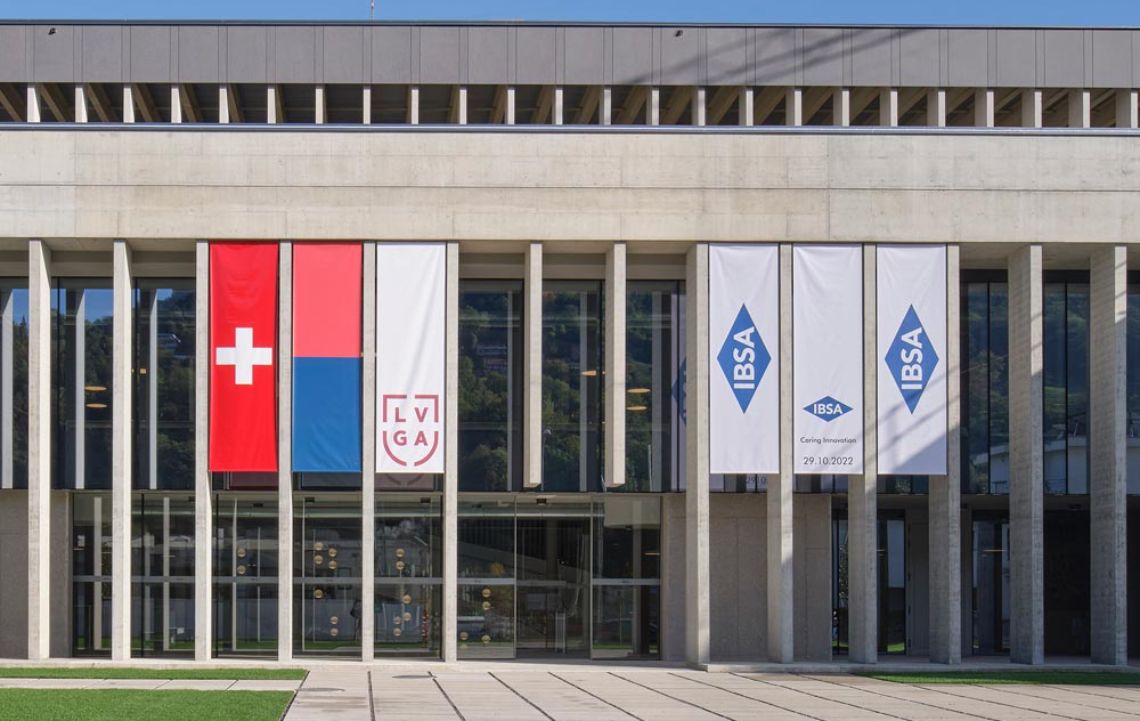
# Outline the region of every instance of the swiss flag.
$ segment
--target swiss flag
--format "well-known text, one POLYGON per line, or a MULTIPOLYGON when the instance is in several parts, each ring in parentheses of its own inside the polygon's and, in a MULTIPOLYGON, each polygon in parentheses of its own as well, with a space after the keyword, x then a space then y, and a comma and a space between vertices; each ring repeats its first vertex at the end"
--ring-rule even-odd
POLYGON ((210 402, 209 467, 212 472, 271 472, 277 470, 276 388, 278 245, 273 243, 212 242, 210 248, 210 402))

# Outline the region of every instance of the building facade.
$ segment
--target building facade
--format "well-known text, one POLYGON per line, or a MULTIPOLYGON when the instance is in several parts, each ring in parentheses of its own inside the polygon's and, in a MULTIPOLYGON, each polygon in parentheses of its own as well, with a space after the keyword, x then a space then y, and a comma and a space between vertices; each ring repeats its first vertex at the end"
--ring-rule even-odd
POLYGON ((1114 29, 466 24, 136 24, 0 23, 0 657, 223 658, 650 658, 694 665, 840 659, 869 664, 903 654, 945 664, 995 654, 1038 665, 1050 654, 1119 665, 1140 654, 1140 140, 1140 30, 1114 29), (384 468, 387 379, 439 362, 438 473, 384 468), (918 273, 897 271, 900 252, 935 251, 923 289, 938 312, 921 311, 923 334, 945 323, 935 359, 901 372, 882 355, 888 290, 918 273), (232 465, 214 454, 222 437, 240 454, 263 442, 223 400, 219 378, 245 364, 269 385, 270 465, 232 465), (271 332, 246 344, 219 331, 223 308, 253 282, 219 253, 252 245, 272 253, 260 298, 271 332), (915 437, 883 417, 895 380, 908 406, 936 401, 933 472, 899 474, 892 442, 915 437), (804 472, 802 413, 853 427, 842 464, 804 472), (800 407, 799 384, 814 377, 809 360, 855 373, 856 391, 800 407), (735 267, 740 291, 762 294, 726 338, 716 301, 735 267), (355 379, 346 402, 310 384, 312 361, 329 356, 351 363, 324 380, 355 379), (742 413, 769 402, 768 431, 724 420, 716 400, 731 384, 742 413), (391 253, 413 246, 437 253, 437 275, 392 274, 391 253), (349 442, 352 464, 330 472, 301 429, 349 442), (337 274, 321 276, 319 253, 336 245, 355 259, 337 274), (823 252, 844 256, 849 271, 812 278, 810 263, 823 252), (430 329, 411 346, 390 327, 430 329), (769 460, 723 465, 755 450, 769 460), (438 304, 435 320, 411 321, 438 304))

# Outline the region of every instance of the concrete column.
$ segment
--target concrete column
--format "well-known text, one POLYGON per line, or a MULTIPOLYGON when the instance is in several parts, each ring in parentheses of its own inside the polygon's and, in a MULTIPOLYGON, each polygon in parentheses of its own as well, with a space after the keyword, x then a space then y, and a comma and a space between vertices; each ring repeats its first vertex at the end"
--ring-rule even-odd
POLYGON ((317 124, 325 124, 327 121, 327 115, 326 94, 324 85, 316 85, 314 89, 314 122, 317 124))
POLYGON ((660 87, 652 87, 649 92, 647 111, 647 125, 654 126, 660 125, 660 87))
POLYGON ((833 95, 833 124, 838 127, 850 127, 851 119, 850 115, 851 95, 849 88, 838 88, 833 95))
POLYGON ((28 488, 27 499, 28 525, 27 648, 29 661, 43 661, 50 657, 51 599, 51 490, 52 482, 51 409, 52 394, 51 375, 51 293, 50 272, 51 254, 43 240, 29 240, 29 284, 28 449, 28 488))
POLYGON ((605 401, 604 482, 607 487, 615 488, 625 485, 626 383, 626 248, 625 242, 615 242, 610 245, 606 255, 606 273, 604 295, 605 319, 605 362, 604 387, 605 401))
POLYGON ((1068 92, 1068 128, 1091 128, 1091 92, 1086 89, 1075 89, 1068 92))
POLYGON ((849 654, 852 661, 859 663, 877 664, 878 631, 877 446, 877 370, 876 315, 877 301, 876 282, 877 276, 876 249, 875 245, 865 245, 863 263, 863 296, 864 318, 863 338, 864 404, 864 474, 849 476, 848 507, 849 654))
POLYGON ((458 409, 459 341, 458 337, 459 295, 459 242, 449 242, 447 246, 446 273, 446 368, 445 391, 445 471, 443 501, 443 579, 442 648, 444 663, 457 661, 457 598, 458 592, 457 571, 458 432, 458 409))
POLYGON ((279 547, 278 632, 278 659, 284 663, 293 659, 293 565, 294 517, 291 465, 292 365, 292 242, 284 241, 279 244, 279 326, 277 355, 278 359, 278 543, 279 547))
POLYGON ((34 83, 29 83, 26 87, 26 112, 27 122, 32 123, 37 123, 41 122, 41 108, 38 90, 34 83))
POLYGON ((960 444, 961 412, 960 377, 960 280, 959 276, 960 246, 951 245, 946 248, 947 342, 945 357, 947 380, 947 476, 933 476, 929 479, 928 502, 929 595, 930 603, 929 615, 930 661, 937 663, 957 664, 961 662, 961 559, 960 494, 961 472, 960 444))
POLYGON ((506 90, 506 104, 505 121, 507 125, 512 125, 516 124, 516 88, 513 86, 508 86, 506 90))
POLYGON ((693 97, 691 102, 692 118, 692 125, 702 127, 707 124, 706 112, 707 110, 707 90, 704 86, 699 86, 694 89, 693 97))
POLYGON ((130 658, 131 610, 130 588, 131 566, 131 544, 132 436, 131 388, 132 384, 132 302, 131 251, 125 240, 113 240, 113 284, 112 413, 112 606, 111 652, 113 660, 124 661, 130 658))
POLYGON ((408 123, 414 125, 420 124, 420 90, 419 86, 414 85, 409 87, 408 96, 408 123))
POLYGON ((1118 90, 1116 94, 1116 128, 1130 128, 1134 129, 1138 127, 1138 93, 1136 90, 1118 90))
POLYGON ((686 269, 686 315, 688 327, 686 343, 687 371, 687 402, 689 422, 686 427, 686 509, 685 513, 686 595, 686 660, 689 665, 697 666, 709 663, 710 643, 709 622, 710 600, 709 535, 709 476, 708 367, 709 330, 708 285, 708 244, 697 243, 687 252, 686 269))
POLYGON ((605 126, 611 125, 612 121, 612 87, 608 86, 603 86, 601 94, 601 102, 599 112, 599 124, 605 126))
POLYGON ((278 96, 278 87, 274 84, 267 85, 267 124, 276 124, 284 121, 279 115, 278 110, 280 106, 280 102, 278 96))
POLYGON ((554 87, 554 97, 552 114, 553 116, 553 124, 557 126, 563 125, 564 121, 564 89, 560 86, 554 87))
POLYGON ((372 87, 369 85, 365 85, 362 89, 362 124, 368 125, 372 123, 372 87))
POLYGON ((136 120, 136 110, 133 89, 130 84, 125 84, 122 91, 123 95, 122 111, 124 123, 134 123, 136 120))
POLYGON ((1044 660, 1043 555, 1043 326, 1042 245, 1027 245, 1015 251, 1008 260, 1009 331, 1010 540, 1011 660, 1017 663, 1041 664, 1044 660))
POLYGON ((77 123, 88 123, 88 111, 85 88, 84 84, 76 83, 74 90, 74 121, 77 123))
POLYGON ((786 108, 785 123, 788 126, 794 126, 798 127, 803 125, 803 92, 801 88, 787 88, 785 98, 785 110, 786 108))
POLYGON ((974 123, 976 127, 985 128, 991 128, 995 126, 995 92, 991 89, 985 88, 976 90, 974 94, 974 108, 975 116, 974 123))
MULTIPOLYGON (((780 472, 769 476, 766 498, 767 650, 768 662, 791 663, 795 655, 794 594, 794 493, 793 414, 789 410, 781 413, 780 430, 780 472)), ((792 288, 793 246, 786 243, 779 248, 779 311, 780 315, 779 366, 780 408, 793 409, 793 327, 792 288)))
POLYGON ((1107 246, 1094 249, 1090 255, 1090 375, 1097 380, 1091 384, 1089 416, 1090 469, 1089 482, 1091 526, 1091 580, 1090 616, 1092 662, 1106 664, 1127 664, 1127 537, 1126 533, 1127 487, 1127 246, 1107 246))
POLYGON ((934 88, 927 91, 927 125, 931 127, 936 127, 940 128, 946 126, 947 106, 946 91, 941 88, 934 88))
POLYGON ((199 239, 196 243, 195 301, 196 310, 195 399, 195 467, 194 471, 195 503, 195 659, 206 660, 212 656, 213 607, 213 569, 214 519, 213 498, 208 461, 210 345, 209 330, 210 286, 209 241, 199 239))
POLYGON ((468 90, 466 86, 459 86, 457 94, 457 123, 465 126, 468 122, 468 90))
POLYGON ((1028 128, 1041 128, 1043 125, 1043 102, 1042 91, 1037 89, 1024 89, 1022 93, 1021 118, 1021 126, 1028 128))
POLYGON ((530 242, 527 247, 525 255, 524 303, 523 314, 523 351, 524 356, 523 383, 524 404, 523 415, 523 486, 529 488, 538 487, 542 481, 542 299, 543 277, 543 247, 541 242, 530 242))
POLYGON ((738 121, 741 126, 750 127, 754 125, 755 121, 755 93, 753 87, 741 87, 738 101, 739 105, 738 121))
POLYGON ((376 510, 375 491, 376 445, 375 441, 376 407, 375 383, 376 345, 376 245, 366 241, 363 245, 363 272, 362 301, 363 309, 361 409, 362 415, 362 573, 361 630, 362 660, 366 662, 373 660, 375 653, 375 528, 376 510))
POLYGON ((220 84, 218 88, 218 120, 219 124, 229 124, 232 120, 230 116, 229 89, 226 84, 220 84))
POLYGON ((880 125, 886 127, 897 127, 899 123, 899 113, 898 90, 895 88, 886 88, 880 91, 880 125))
POLYGON ((177 84, 172 84, 170 90, 171 123, 180 125, 183 121, 183 113, 181 97, 181 87, 177 84))

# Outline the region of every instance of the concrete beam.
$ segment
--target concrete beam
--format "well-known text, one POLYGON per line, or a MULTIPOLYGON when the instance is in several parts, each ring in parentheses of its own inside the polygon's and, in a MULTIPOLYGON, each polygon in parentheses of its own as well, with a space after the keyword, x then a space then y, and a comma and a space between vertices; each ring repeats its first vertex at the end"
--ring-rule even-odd
POLYGON ((1044 112, 1042 91, 1038 89, 1026 89, 1021 91, 1021 127, 1032 128, 1039 128, 1043 127, 1043 114, 1044 112))
POLYGON ((130 658, 131 616, 131 501, 133 457, 132 448, 133 428, 132 415, 133 353, 131 250, 124 239, 113 241, 113 248, 112 417, 112 600, 111 654, 114 661, 125 661, 130 658))
MULTIPOLYGON (((192 87, 188 85, 179 85, 179 97, 183 114, 184 120, 191 123, 199 123, 203 122, 203 116, 194 91, 192 87)), ((280 101, 278 98, 278 107, 280 107, 280 101)))
POLYGON ((694 88, 687 86, 673 88, 668 102, 662 114, 661 121, 661 125, 670 125, 677 124, 692 101, 694 88))
POLYGON ((538 95, 536 106, 531 122, 533 124, 545 124, 549 122, 551 117, 552 112, 554 91, 552 87, 543 85, 541 88, 538 95))
POLYGON ((612 87, 606 86, 601 89, 601 96, 599 112, 599 124, 605 126, 611 125, 613 114, 612 87))
POLYGON ((605 321, 605 364, 604 385, 605 405, 604 480, 606 487, 615 488, 625 485, 626 407, 627 403, 626 380, 626 248, 625 242, 616 242, 608 246, 606 257, 606 272, 604 293, 605 321))
POLYGON ((48 109, 57 122, 69 122, 73 120, 72 111, 58 85, 42 83, 37 85, 37 92, 41 101, 48 109))
POLYGON ((409 87, 408 94, 407 120, 408 124, 417 125, 420 121, 420 86, 414 85, 409 87))
POLYGON ((278 374, 278 556, 278 661, 291 663, 293 656, 293 523, 294 517, 293 488, 291 468, 292 364, 292 242, 282 241, 279 245, 279 312, 277 348, 278 374))
MULTIPOLYGON (((707 105, 706 112, 706 121, 708 125, 719 125, 733 105, 744 98, 743 88, 727 86, 716 89, 707 105)), ((741 102, 739 109, 742 114, 744 109, 741 102)))
POLYGON ((564 124, 564 89, 561 85, 554 88, 554 94, 552 116, 552 121, 555 126, 560 126, 564 124))
POLYGON ((832 101, 833 105, 833 124, 837 127, 848 127, 851 123, 851 90, 847 88, 837 88, 834 92, 832 101))
POLYGON ((283 122, 284 116, 279 88, 275 85, 271 84, 266 87, 267 95, 267 124, 275 124, 283 122))
MULTIPOLYGON (((780 423, 780 472, 769 476, 765 502, 766 506, 767 658, 768 662, 789 663, 795 659, 794 528, 794 449, 793 413, 782 412, 780 423)), ((792 395, 793 309, 792 291, 793 245, 783 243, 779 250, 779 329, 780 407, 788 410, 794 406, 792 395)))
POLYGON ((239 91, 237 86, 229 83, 226 87, 226 97, 229 121, 233 123, 242 123, 247 122, 241 111, 241 101, 239 91))
POLYGON ((508 125, 516 125, 516 89, 513 85, 506 88, 506 108, 505 123, 508 125))
POLYGON ((316 85, 314 89, 314 124, 325 124, 328 122, 327 117, 327 108, 326 89, 324 85, 316 85))
POLYGON ((153 123, 161 122, 161 118, 149 89, 145 84, 134 84, 131 86, 133 99, 142 118, 144 122, 153 123))
POLYGON ((183 123, 183 113, 181 95, 181 87, 178 85, 171 85, 170 90, 171 123, 178 124, 183 123))
POLYGON ((507 90, 506 86, 496 86, 495 93, 492 102, 489 121, 492 124, 504 124, 507 112, 507 90))
POLYGON ((661 114, 660 91, 660 87, 652 87, 649 92, 649 98, 647 110, 647 125, 654 126, 660 125, 661 114))
POLYGON ((85 86, 81 84, 76 84, 74 88, 74 101, 73 105, 74 111, 74 122, 79 123, 84 123, 88 122, 88 104, 86 98, 85 86))
POLYGON ((538 242, 530 242, 526 247, 524 267, 523 350, 524 357, 523 380, 524 425, 523 432, 523 486, 529 488, 539 487, 542 482, 542 310, 543 284, 543 245, 538 242))
POLYGON ((1043 545, 1043 323, 1042 245, 1032 244, 1016 250, 1008 260, 1009 330, 1010 565, 1010 630, 1011 660, 1017 663, 1040 664, 1044 662, 1043 545))
POLYGON ((615 120, 615 124, 622 125, 629 125, 634 123, 641 111, 646 105, 650 91, 645 86, 638 86, 631 89, 617 115, 615 120))
POLYGON ((783 101, 786 99, 786 92, 778 88, 768 87, 761 90, 756 97, 756 102, 754 110, 754 121, 756 125, 763 125, 779 105, 783 101))
POLYGON ((43 661, 50 658, 52 605, 51 592, 51 545, 52 432, 51 411, 52 400, 51 353, 52 313, 51 304, 51 253, 42 239, 31 239, 28 244, 28 317, 29 321, 28 410, 28 536, 27 651, 29 661, 43 661))
POLYGON ((213 561, 214 515, 213 492, 209 467, 209 423, 210 327, 209 319, 210 303, 210 258, 209 241, 200 239, 195 242, 195 324, 196 336, 195 359, 195 407, 194 426, 195 446, 194 469, 195 545, 195 659, 208 660, 212 654, 213 614, 213 561))
POLYGON ((702 86, 694 88, 691 104, 691 121, 693 126, 702 127, 706 125, 706 121, 707 89, 702 86))
POLYGON ((451 663, 457 661, 458 617, 458 534, 457 525, 458 481, 458 424, 459 366, 458 326, 459 308, 459 242, 447 242, 446 255, 446 371, 445 386, 445 474, 442 504, 443 520, 442 526, 443 545, 442 554, 443 570, 442 649, 444 663, 451 663))
MULTIPOLYGON (((709 475, 709 426, 707 413, 691 413, 686 428, 685 554, 686 560, 685 585, 686 662, 692 667, 708 664, 710 658, 709 475)), ((706 408, 708 401, 708 350, 709 346, 708 267, 708 244, 698 242, 688 250, 686 262, 686 316, 688 328, 686 341, 687 373, 687 406, 692 409, 706 408)))
POLYGON ((362 429, 362 545, 361 562, 362 570, 361 627, 361 657, 364 662, 373 661, 375 653, 375 585, 376 565, 375 561, 376 485, 376 397, 375 392, 376 374, 376 301, 377 285, 376 262, 376 243, 363 242, 363 272, 362 299, 363 310, 361 407, 362 429))
POLYGON ((1068 91, 1068 128, 1091 128, 1091 116, 1092 110, 1091 91, 1087 89, 1077 89, 1068 91))
POLYGON ((900 114, 899 104, 899 93, 897 89, 893 88, 887 88, 880 91, 879 103, 880 119, 879 124, 884 127, 898 127, 900 114))
POLYGON ((231 121, 230 113, 231 113, 230 93, 228 85, 222 83, 218 88, 217 94, 218 112, 218 120, 219 124, 229 124, 231 121))
POLYGON ((1135 90, 1118 90, 1115 99, 1116 127, 1121 128, 1137 128, 1140 121, 1138 117, 1138 92, 1135 90))
POLYGON ((804 125, 803 99, 803 90, 800 88, 788 88, 785 92, 785 125, 796 127, 804 125))
POLYGON ((935 88, 927 91, 927 126, 941 128, 946 126, 947 122, 947 94, 945 89, 939 88, 935 88))
POLYGON ((877 333, 876 246, 866 244, 863 249, 863 291, 864 325, 863 330, 864 418, 863 475, 850 475, 848 481, 848 524, 849 654, 852 662, 874 665, 878 659, 878 556, 877 519, 877 333))
POLYGON ((995 126, 995 93, 993 89, 977 89, 974 94, 974 126, 982 128, 991 128, 995 126))
POLYGON ((361 122, 365 125, 372 124, 372 97, 373 91, 372 86, 367 85, 362 88, 361 94, 362 112, 361 122))
POLYGON ((755 123, 755 93, 753 88, 749 86, 739 88, 738 113, 738 124, 744 127, 752 127, 755 123))
POLYGON ((1128 251, 1127 246, 1104 246, 1090 252, 1090 286, 1089 317, 1090 376, 1096 380, 1090 385, 1089 428, 1089 487, 1091 528, 1090 545, 1090 600, 1091 654, 1093 663, 1123 665, 1128 663, 1127 534, 1127 323, 1128 289, 1127 269, 1128 251))

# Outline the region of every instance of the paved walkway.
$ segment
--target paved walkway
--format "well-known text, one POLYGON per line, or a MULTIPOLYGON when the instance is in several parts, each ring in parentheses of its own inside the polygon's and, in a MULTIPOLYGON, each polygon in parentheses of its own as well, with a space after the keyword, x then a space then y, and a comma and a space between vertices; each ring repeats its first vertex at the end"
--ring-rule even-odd
POLYGON ((19 678, 0 678, 0 688, 43 689, 120 689, 143 690, 193 690, 216 691, 295 691, 301 686, 301 681, 278 680, 167 680, 123 679, 19 678))
POLYGON ((439 671, 434 669, 412 670, 321 669, 310 672, 286 716, 286 721, 712 721, 1088 721, 1140 721, 1140 687, 1106 687, 1026 685, 972 686, 957 685, 911 686, 849 675, 755 674, 706 673, 684 670, 579 670, 571 667, 552 670, 439 671))

